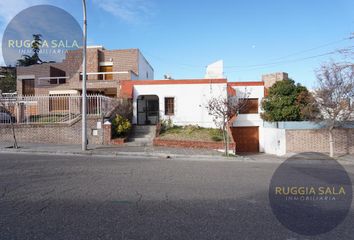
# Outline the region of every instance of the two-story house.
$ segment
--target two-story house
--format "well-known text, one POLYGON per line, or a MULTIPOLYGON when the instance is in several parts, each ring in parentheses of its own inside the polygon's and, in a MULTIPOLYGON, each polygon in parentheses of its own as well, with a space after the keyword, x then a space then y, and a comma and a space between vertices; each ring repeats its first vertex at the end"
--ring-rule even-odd
MULTIPOLYGON (((100 94, 112 97, 119 97, 120 91, 121 81, 147 79, 154 79, 154 70, 139 49, 107 50, 101 46, 93 46, 87 48, 87 90, 88 94, 100 94)), ((19 96, 40 95, 54 95, 69 94, 73 95, 80 94, 82 89, 82 53, 79 49, 75 51, 68 51, 64 60, 59 63, 47 63, 25 67, 17 67, 17 91, 19 96)))

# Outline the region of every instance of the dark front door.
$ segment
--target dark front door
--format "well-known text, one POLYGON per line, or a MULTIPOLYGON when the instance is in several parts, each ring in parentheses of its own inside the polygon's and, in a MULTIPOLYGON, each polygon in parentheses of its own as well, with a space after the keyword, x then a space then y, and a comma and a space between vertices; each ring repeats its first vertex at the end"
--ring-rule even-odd
POLYGON ((138 125, 155 125, 158 123, 159 117, 159 101, 157 97, 156 98, 152 98, 149 96, 145 97, 142 97, 137 99, 137 121, 138 125))

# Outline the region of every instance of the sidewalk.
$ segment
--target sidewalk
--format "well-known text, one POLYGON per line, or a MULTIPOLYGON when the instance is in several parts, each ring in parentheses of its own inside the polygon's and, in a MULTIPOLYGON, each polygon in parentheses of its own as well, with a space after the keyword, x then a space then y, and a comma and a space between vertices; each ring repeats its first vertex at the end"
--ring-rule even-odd
POLYGON ((244 158, 242 157, 233 157, 227 158, 222 156, 222 153, 215 150, 201 149, 178 148, 156 147, 146 147, 116 146, 89 145, 86 152, 81 151, 81 145, 65 145, 43 144, 19 144, 19 149, 13 149, 11 144, 0 143, 0 152, 5 153, 27 153, 50 154, 64 155, 68 154, 73 155, 86 155, 109 156, 126 156, 149 157, 172 158, 195 158, 193 159, 202 158, 216 159, 231 160, 237 158, 244 158))
MULTIPOLYGON (((13 149, 11 144, 0 143, 0 153, 25 153, 63 155, 85 155, 114 157, 118 156, 137 157, 151 157, 171 159, 184 159, 193 160, 238 161, 264 163, 281 163, 294 154, 288 154, 285 156, 280 157, 273 155, 261 153, 255 154, 250 154, 239 156, 234 156, 226 157, 220 152, 215 150, 203 149, 180 148, 158 147, 137 147, 121 145, 122 146, 113 146, 89 145, 86 152, 81 151, 81 145, 73 145, 37 144, 25 144, 21 143, 19 149, 13 149)), ((346 155, 336 158, 341 164, 354 164, 354 155, 346 155)))

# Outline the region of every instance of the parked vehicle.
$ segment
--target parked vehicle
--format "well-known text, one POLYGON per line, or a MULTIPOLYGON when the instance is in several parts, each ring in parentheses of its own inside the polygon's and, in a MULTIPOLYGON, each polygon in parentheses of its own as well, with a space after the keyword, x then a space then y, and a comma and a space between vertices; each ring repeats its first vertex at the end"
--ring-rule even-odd
POLYGON ((12 120, 12 123, 15 123, 16 121, 15 117, 11 116, 8 112, 1 111, 1 108, 0 111, 0 123, 5 124, 10 124, 12 120))

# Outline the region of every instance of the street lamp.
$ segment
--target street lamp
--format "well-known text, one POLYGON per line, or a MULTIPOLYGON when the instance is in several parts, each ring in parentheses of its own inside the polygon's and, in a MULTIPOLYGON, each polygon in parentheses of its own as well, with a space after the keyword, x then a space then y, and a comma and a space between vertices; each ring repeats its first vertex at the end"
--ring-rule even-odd
POLYGON ((87 63, 86 57, 87 43, 87 26, 86 5, 86 0, 82 0, 83 8, 83 66, 82 87, 82 151, 86 151, 87 149, 87 125, 86 121, 87 107, 86 85, 87 71, 86 67, 87 63))

